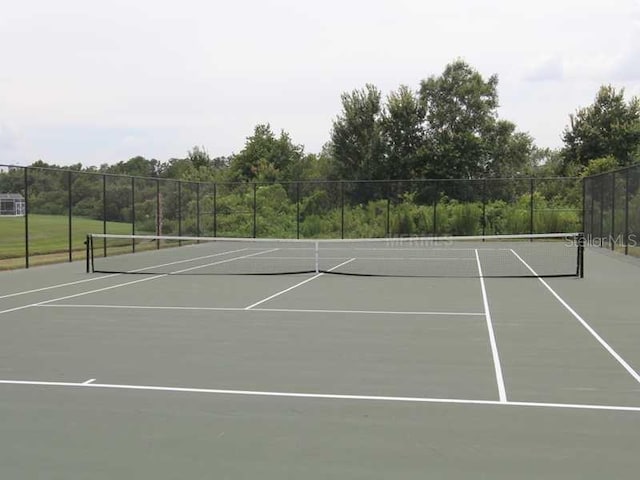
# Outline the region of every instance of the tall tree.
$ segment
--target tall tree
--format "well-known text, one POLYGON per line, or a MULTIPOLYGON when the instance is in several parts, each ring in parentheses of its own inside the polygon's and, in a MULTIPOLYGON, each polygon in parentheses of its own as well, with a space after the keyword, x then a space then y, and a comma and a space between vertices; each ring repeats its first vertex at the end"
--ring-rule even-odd
POLYGON ((575 114, 570 116, 570 125, 565 128, 563 135, 564 147, 562 152, 566 171, 578 167, 586 167, 591 160, 608 156, 616 157, 619 166, 625 166, 639 160, 640 150, 640 99, 634 97, 627 103, 624 98, 624 89, 617 90, 609 85, 600 88, 592 105, 577 110, 575 114))
POLYGON ((188 152, 187 158, 194 168, 208 167, 208 168, 212 167, 212 161, 208 153, 204 147, 193 146, 195 147, 188 152))
POLYGON ((389 94, 383 113, 381 121, 381 133, 384 151, 384 164, 382 170, 384 178, 393 179, 408 179, 415 178, 421 174, 421 168, 419 157, 424 145, 424 129, 425 111, 419 100, 412 90, 406 86, 401 86, 397 91, 389 94))
POLYGON ((240 181, 258 180, 266 181, 294 180, 295 168, 304 158, 303 147, 293 143, 288 133, 282 131, 279 137, 275 135, 268 124, 262 124, 255 127, 253 135, 248 138, 242 151, 232 157, 229 166, 232 179, 240 181))
POLYGON ((331 143, 332 154, 336 163, 336 169, 339 176, 344 179, 377 179, 382 175, 382 157, 383 153, 381 135, 381 92, 374 86, 368 83, 364 89, 355 90, 350 93, 344 93, 341 97, 343 110, 333 123, 331 143))
POLYGON ((475 70, 462 60, 458 60, 446 66, 442 75, 429 77, 421 83, 420 98, 426 111, 428 143, 425 168, 426 175, 437 178, 470 178, 483 175, 485 166, 491 163, 492 154, 486 141, 487 137, 495 133, 497 117, 498 97, 497 91, 498 79, 494 74, 486 80, 475 70))
POLYGON ((517 132, 515 124, 506 120, 498 120, 488 129, 483 139, 485 155, 480 160, 481 175, 485 177, 504 178, 520 176, 529 176, 533 175, 535 163, 534 156, 534 145, 532 137, 528 133, 517 132))
POLYGON ((149 160, 141 156, 137 156, 125 161, 121 161, 104 169, 109 173, 148 177, 155 177, 160 175, 161 166, 161 162, 155 159, 149 160))

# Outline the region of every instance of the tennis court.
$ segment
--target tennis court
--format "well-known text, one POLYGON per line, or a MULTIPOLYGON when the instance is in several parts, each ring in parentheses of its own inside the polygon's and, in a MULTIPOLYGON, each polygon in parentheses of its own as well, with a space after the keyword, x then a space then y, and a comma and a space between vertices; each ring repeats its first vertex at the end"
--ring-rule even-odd
POLYGON ((0 273, 0 416, 2 423, 0 470, 5 478, 531 478, 637 478, 640 433, 639 262, 589 247, 584 253, 584 279, 577 270, 574 249, 552 250, 545 238, 539 251, 530 243, 455 243, 449 248, 426 248, 418 242, 406 250, 403 243, 336 245, 326 248, 294 243, 295 252, 283 253, 283 244, 230 244, 215 253, 204 253, 200 244, 113 256, 114 264, 96 256, 92 274, 79 263, 0 273), (307 273, 269 275, 274 269, 307 273), (541 268, 550 276, 540 279, 541 268), (260 275, 245 275, 258 268, 260 275))

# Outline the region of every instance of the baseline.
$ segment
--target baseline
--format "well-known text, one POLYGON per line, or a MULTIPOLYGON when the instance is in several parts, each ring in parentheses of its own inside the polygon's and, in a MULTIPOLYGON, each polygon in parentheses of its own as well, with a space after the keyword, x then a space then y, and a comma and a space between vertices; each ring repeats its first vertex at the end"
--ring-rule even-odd
POLYGON ((187 387, 175 387, 151 385, 135 385, 79 382, 63 382, 20 380, 0 380, 0 385, 29 386, 71 388, 86 388, 164 392, 183 393, 198 393, 202 394, 292 398, 311 399, 344 400, 389 402, 447 404, 475 405, 565 409, 612 411, 640 412, 640 407, 607 405, 550 403, 536 402, 481 400, 449 398, 414 397, 392 396, 355 395, 268 391, 234 390, 187 387))

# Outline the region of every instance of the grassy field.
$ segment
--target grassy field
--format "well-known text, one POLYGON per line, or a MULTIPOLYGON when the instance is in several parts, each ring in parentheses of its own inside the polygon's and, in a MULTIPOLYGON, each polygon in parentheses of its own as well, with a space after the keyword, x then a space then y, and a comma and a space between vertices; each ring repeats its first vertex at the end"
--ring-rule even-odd
MULTIPOLYGON (((35 263, 62 261, 68 258, 69 237, 68 222, 68 217, 64 216, 31 214, 29 218, 29 252, 35 263), (35 257, 42 257, 40 262, 35 257)), ((0 217, 0 268, 13 268, 23 266, 25 251, 25 217, 0 217)), ((72 248, 74 252, 74 258, 83 258, 85 248, 84 243, 87 233, 99 233, 103 231, 103 221, 77 217, 72 217, 72 248)), ((131 225, 125 223, 107 222, 107 233, 126 234, 131 233, 131 225)))

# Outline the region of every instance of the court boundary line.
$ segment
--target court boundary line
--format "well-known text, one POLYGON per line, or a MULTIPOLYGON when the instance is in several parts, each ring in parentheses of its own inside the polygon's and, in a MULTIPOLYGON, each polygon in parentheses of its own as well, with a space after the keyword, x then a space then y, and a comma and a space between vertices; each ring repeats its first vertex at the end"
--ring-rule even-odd
MULTIPOLYGON (((106 275, 75 281, 52 285, 35 289, 17 292, 0 296, 0 300, 13 297, 54 289, 61 288, 78 284, 107 279, 124 275, 124 273, 111 273, 106 275)), ((156 268, 191 262, 208 258, 216 257, 228 254, 237 253, 248 250, 247 248, 242 248, 244 249, 232 250, 204 256, 165 263, 133 270, 134 273, 156 268)))
POLYGON ((499 401, 503 403, 508 401, 503 375, 499 354, 492 321, 485 282, 480 259, 478 249, 475 249, 475 254, 479 276, 481 288, 484 312, 488 332, 494 367, 499 397, 499 401))
POLYGON ((611 405, 583 404, 572 404, 545 402, 508 401, 421 397, 338 394, 296 392, 264 391, 206 388, 116 384, 99 383, 18 380, 0 380, 0 385, 27 386, 44 387, 101 389, 186 393, 264 397, 339 400, 415 403, 497 406, 586 410, 607 411, 640 412, 640 407, 611 405))
MULTIPOLYGON (((159 274, 144 278, 105 287, 56 298, 3 310, 0 310, 0 314, 9 313, 34 307, 48 304, 57 301, 65 300, 91 294, 110 290, 134 284, 140 283, 170 276, 171 274, 166 273, 164 274, 159 274)), ((172 273, 173 274, 177 274, 187 272, 193 270, 223 263, 227 263, 235 260, 239 260, 258 255, 262 253, 269 253, 278 249, 273 249, 265 251, 227 259, 203 265, 199 265, 176 271, 172 273)))
POLYGON ((180 306, 158 306, 136 305, 117 305, 95 304, 42 304, 34 307, 51 308, 84 308, 107 309, 150 310, 191 311, 218 311, 241 312, 245 311, 252 312, 298 313, 346 314, 398 315, 419 316, 439 315, 446 316, 471 316, 476 317, 480 316, 485 317, 485 312, 458 312, 436 311, 393 311, 371 310, 350 310, 328 309, 297 309, 275 308, 256 308, 248 309, 245 307, 202 307, 180 306))
MULTIPOLYGON (((324 275, 325 272, 321 272, 292 286, 282 290, 276 293, 250 305, 244 308, 247 310, 251 310, 255 307, 275 298, 292 290, 296 288, 312 281, 324 275)), ((355 258, 351 258, 331 268, 326 272, 330 272, 355 260, 355 258)))
POLYGON ((559 302, 596 340, 639 384, 640 382, 640 374, 637 373, 630 364, 623 359, 595 330, 553 289, 544 279, 537 275, 535 271, 518 253, 511 249, 511 251, 537 278, 542 284, 559 302))
POLYGON ((94 277, 87 279, 64 283, 47 286, 30 290, 16 292, 0 296, 0 300, 33 293, 37 293, 43 291, 75 285, 88 282, 101 280, 110 278, 122 275, 123 274, 109 274, 101 276, 94 277))

